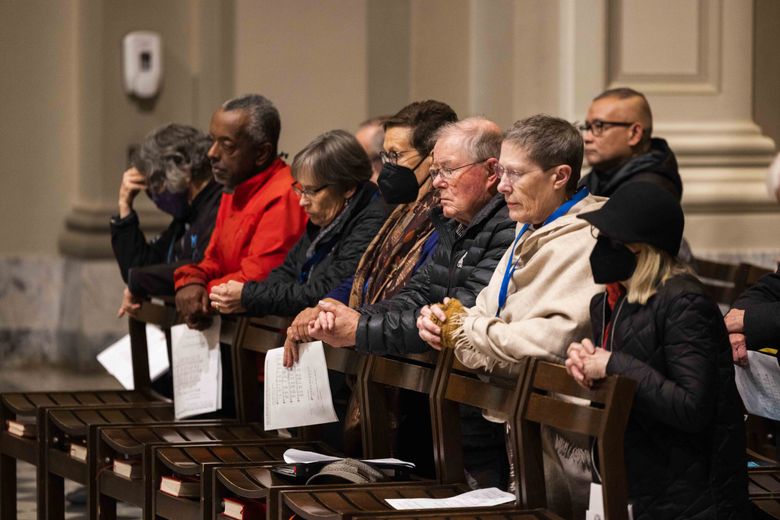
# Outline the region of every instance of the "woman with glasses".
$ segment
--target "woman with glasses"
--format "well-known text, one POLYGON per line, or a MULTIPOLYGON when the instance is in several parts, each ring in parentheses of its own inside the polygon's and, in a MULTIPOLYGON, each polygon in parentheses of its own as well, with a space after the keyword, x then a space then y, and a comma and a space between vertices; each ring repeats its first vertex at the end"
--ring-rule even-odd
POLYGON ((683 211, 675 197, 660 186, 639 181, 620 188, 600 210, 579 215, 598 230, 598 238, 589 259, 595 281, 606 284, 606 292, 595 296, 590 304, 593 335, 568 347, 567 371, 583 386, 590 387, 609 374, 623 375, 638 382, 632 412, 625 434, 625 460, 634 519, 750 519, 748 511, 745 436, 740 400, 735 385, 730 344, 719 308, 705 293, 702 286, 677 258, 684 225, 683 211))
MULTIPOLYGON (((434 348, 454 348, 456 356, 466 366, 510 373, 517 362, 528 355, 563 363, 569 343, 590 332, 588 302, 601 288, 591 279, 587 257, 595 242, 586 223, 575 216, 579 213, 599 207, 602 200, 576 188, 582 162, 583 148, 581 135, 573 125, 561 119, 543 115, 537 115, 515 123, 506 133, 501 148, 500 161, 493 170, 500 176, 498 189, 506 201, 510 218, 517 223, 514 240, 501 259, 488 284, 477 296, 475 305, 465 309, 458 300, 445 300, 445 304, 423 307, 417 324, 420 337, 434 348)), ((566 518, 583 518, 590 478, 586 439, 569 439, 549 431, 544 438, 545 454, 552 463, 547 482, 549 505, 556 513, 566 518), (572 477, 564 477, 564 467, 572 477)), ((488 413, 493 420, 503 422, 505 418, 488 413)))
POLYGON ((300 203, 309 218, 306 231, 287 256, 283 264, 271 272, 265 281, 243 283, 232 281, 215 287, 210 294, 212 306, 221 313, 247 313, 251 315, 272 314, 290 316, 313 304, 353 273, 364 251, 382 225, 385 215, 381 201, 376 195, 376 186, 368 181, 371 174, 371 164, 364 150, 352 135, 342 130, 335 130, 321 134, 296 155, 292 164, 293 189, 300 197, 300 203))

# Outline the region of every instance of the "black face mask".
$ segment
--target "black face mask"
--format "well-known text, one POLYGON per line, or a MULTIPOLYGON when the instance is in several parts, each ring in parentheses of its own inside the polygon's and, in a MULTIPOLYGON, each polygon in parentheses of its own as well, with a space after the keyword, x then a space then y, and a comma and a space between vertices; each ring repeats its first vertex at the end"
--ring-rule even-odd
POLYGON ((619 245, 615 244, 607 237, 599 236, 590 257, 590 263, 594 281, 599 284, 605 284, 624 281, 630 278, 636 269, 637 262, 635 254, 623 244, 619 245))
POLYGON ((377 183, 380 191, 385 201, 390 204, 404 204, 414 202, 417 198, 419 194, 419 185, 414 171, 426 159, 424 158, 412 169, 400 165, 389 163, 384 164, 379 174, 377 183))

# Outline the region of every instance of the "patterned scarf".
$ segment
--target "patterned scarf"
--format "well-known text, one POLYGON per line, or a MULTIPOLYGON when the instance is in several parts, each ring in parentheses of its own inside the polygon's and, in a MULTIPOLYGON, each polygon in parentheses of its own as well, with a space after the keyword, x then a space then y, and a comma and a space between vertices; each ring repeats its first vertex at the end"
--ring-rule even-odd
POLYGON ((437 190, 432 189, 417 202, 398 206, 390 215, 376 237, 367 248, 357 268, 349 300, 349 306, 355 309, 392 297, 400 291, 414 272, 424 245, 434 229, 429 213, 438 203, 439 199, 437 190))

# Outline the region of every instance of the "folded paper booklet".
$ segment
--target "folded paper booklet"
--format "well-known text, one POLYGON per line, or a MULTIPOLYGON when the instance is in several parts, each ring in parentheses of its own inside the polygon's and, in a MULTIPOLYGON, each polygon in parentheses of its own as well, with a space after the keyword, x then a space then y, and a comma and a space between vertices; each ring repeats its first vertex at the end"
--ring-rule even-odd
POLYGON ((219 337, 220 319, 215 316, 210 327, 203 331, 191 330, 185 325, 177 325, 171 329, 175 418, 179 420, 201 414, 208 413, 221 409, 222 403, 221 389, 222 385, 222 372, 219 337))
POLYGON ((746 409, 751 414, 775 420, 780 420, 780 368, 776 357, 756 351, 748 351, 748 367, 735 366, 735 382, 746 409))
MULTIPOLYGON (((97 355, 97 360, 110 374, 116 378, 125 389, 134 390, 134 384, 130 336, 126 335, 97 355)), ((156 325, 146 324, 147 349, 149 366, 149 376, 153 382, 169 369, 169 363, 166 339, 165 333, 156 325)))
POLYGON ((506 492, 494 487, 472 491, 451 497, 441 499, 421 498, 399 499, 385 499, 390 506, 397 510, 426 509, 460 508, 479 507, 491 507, 511 502, 516 499, 514 494, 506 492))
POLYGON ((298 362, 291 368, 285 368, 282 363, 283 359, 283 348, 272 349, 267 352, 265 360, 264 403, 264 424, 265 430, 306 426, 338 421, 331 395, 323 342, 300 343, 298 362))
MULTIPOLYGON (((341 457, 336 457, 309 451, 294 449, 289 449, 284 452, 283 457, 286 463, 311 463, 332 462, 344 459, 341 457)), ((380 459, 360 459, 364 462, 381 466, 393 466, 391 465, 402 466, 411 469, 416 468, 414 463, 394 458, 382 458, 380 459)))

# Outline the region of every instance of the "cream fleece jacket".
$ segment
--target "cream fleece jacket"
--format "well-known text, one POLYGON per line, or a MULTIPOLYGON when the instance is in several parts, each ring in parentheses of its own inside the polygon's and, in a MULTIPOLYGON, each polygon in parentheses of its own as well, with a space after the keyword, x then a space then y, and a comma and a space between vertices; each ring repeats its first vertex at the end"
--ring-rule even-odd
POLYGON ((524 356, 532 356, 559 363, 564 361, 569 343, 591 336, 589 306, 592 296, 603 291, 603 286, 594 283, 588 258, 595 244, 588 222, 575 217, 578 213, 592 211, 601 207, 607 199, 590 195, 572 207, 567 214, 536 230, 528 230, 515 247, 511 245, 500 262, 489 283, 478 295, 475 306, 468 310, 455 334, 455 354, 463 364, 472 368, 498 369, 502 372, 511 372, 512 365, 524 356), (497 316, 499 291, 509 263, 520 260, 509 283, 506 303, 497 316))

